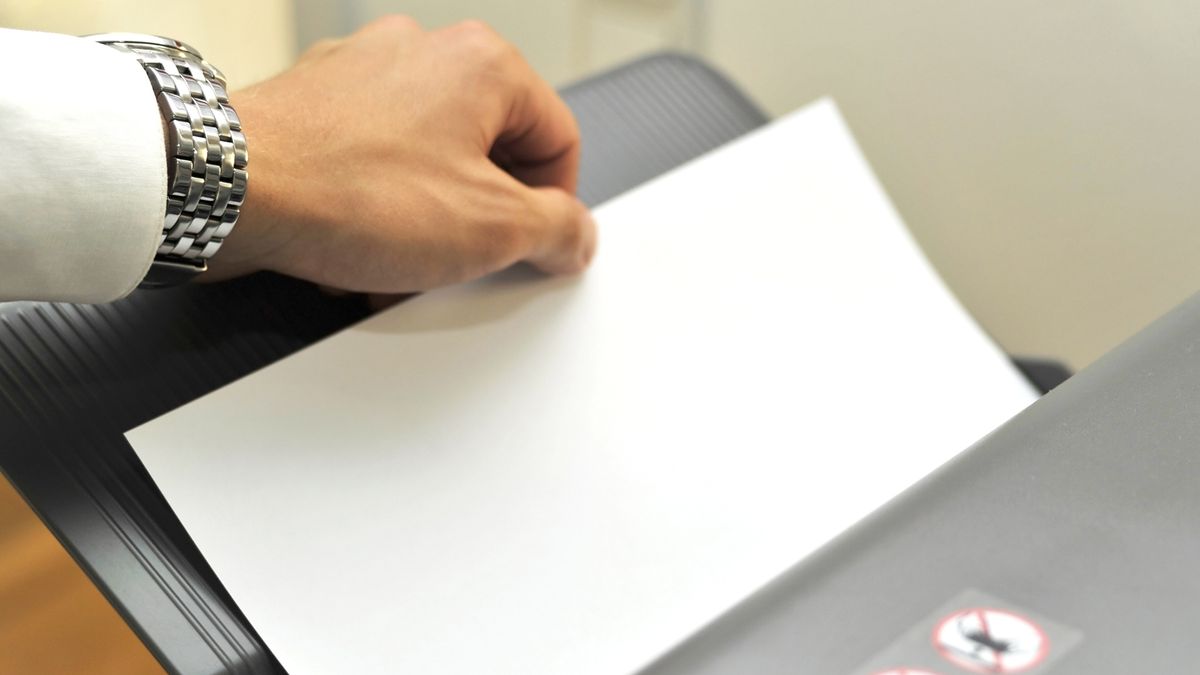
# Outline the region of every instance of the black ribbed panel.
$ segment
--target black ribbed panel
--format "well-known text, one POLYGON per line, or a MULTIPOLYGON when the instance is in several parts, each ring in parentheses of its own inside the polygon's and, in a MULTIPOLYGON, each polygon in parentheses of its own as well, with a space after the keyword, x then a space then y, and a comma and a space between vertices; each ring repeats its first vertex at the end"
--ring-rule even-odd
MULTIPOLYGON (((107 306, 20 303, 0 305, 0 467, 166 667, 180 673, 272 673, 281 670, 220 585, 122 437, 123 432, 247 374, 366 316, 365 308, 356 298, 328 299, 306 284, 266 274, 230 283, 134 294, 107 306)), ((584 139, 581 197, 591 205, 603 201, 742 134, 766 121, 762 114, 722 78, 693 59, 662 54, 567 88, 563 94, 578 116, 584 139)))
POLYGON ((188 673, 275 673, 275 664, 234 608, 123 439, 123 432, 267 364, 366 315, 365 308, 355 299, 332 300, 306 284, 264 275, 218 286, 202 286, 155 293, 140 293, 108 306, 25 304, 0 307, 0 454, 5 472, 158 657, 170 669, 188 673))
POLYGON ((666 54, 643 60, 566 89, 563 95, 577 116, 583 135, 580 197, 589 204, 598 204, 732 140, 767 122, 767 118, 726 80, 700 61, 680 55, 666 54))

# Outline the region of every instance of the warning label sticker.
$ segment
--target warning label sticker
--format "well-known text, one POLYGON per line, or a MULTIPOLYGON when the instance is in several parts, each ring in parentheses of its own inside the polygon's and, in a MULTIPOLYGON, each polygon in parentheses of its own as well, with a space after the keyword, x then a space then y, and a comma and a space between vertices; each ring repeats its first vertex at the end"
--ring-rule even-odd
POLYGON ((942 619, 933 630, 932 642, 941 655, 954 664, 979 673, 1017 673, 1026 672, 1043 662, 1049 653, 1050 643, 1044 631, 1031 619, 1006 610, 986 607, 973 607, 957 611, 942 619))
POLYGON ((975 590, 966 590, 909 627, 896 640, 853 671, 851 675, 947 675, 969 673, 1044 675, 1052 672, 1054 662, 1078 646, 1084 636, 1079 630, 988 594, 975 590))

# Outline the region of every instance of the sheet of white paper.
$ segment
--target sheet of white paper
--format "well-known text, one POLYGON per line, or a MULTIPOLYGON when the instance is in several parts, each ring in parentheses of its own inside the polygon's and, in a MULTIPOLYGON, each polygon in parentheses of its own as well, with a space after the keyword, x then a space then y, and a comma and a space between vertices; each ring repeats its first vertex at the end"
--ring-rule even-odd
POLYGON ((132 445, 220 578, 285 667, 292 673, 557 673, 609 675, 634 672, 1033 401, 1033 391, 956 303, 914 246, 831 103, 822 101, 597 209, 603 240, 594 269, 579 279, 544 279, 520 271, 424 295, 130 433, 132 445))

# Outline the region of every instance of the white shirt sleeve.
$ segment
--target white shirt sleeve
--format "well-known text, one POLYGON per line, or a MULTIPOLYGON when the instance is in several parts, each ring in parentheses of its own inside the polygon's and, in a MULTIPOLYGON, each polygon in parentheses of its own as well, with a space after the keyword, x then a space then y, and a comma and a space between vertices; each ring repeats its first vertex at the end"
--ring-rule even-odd
POLYGON ((108 47, 72 36, 0 28, 0 300, 111 301, 128 293, 145 277, 161 235, 166 199, 166 162, 161 118, 153 91, 142 67, 135 60, 108 47))

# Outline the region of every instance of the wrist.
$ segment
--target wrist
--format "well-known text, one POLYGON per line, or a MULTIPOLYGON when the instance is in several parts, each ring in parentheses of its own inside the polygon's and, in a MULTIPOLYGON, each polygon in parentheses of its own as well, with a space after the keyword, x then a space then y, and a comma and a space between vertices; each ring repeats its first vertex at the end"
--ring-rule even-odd
POLYGON ((217 281, 264 270, 282 271, 281 259, 291 237, 284 224, 288 221, 281 208, 286 202, 274 183, 279 173, 276 164, 277 154, 272 140, 271 121, 254 104, 253 91, 230 94, 230 102, 238 112, 248 145, 253 143, 255 170, 253 185, 249 185, 241 205, 237 226, 226 239, 219 253, 209 261, 209 273, 203 276, 205 281, 217 281))
POLYGON ((246 142, 236 113, 229 104, 223 75, 188 44, 159 36, 128 33, 109 33, 86 37, 137 59, 148 77, 162 115, 168 177, 166 206, 157 251, 142 287, 162 287, 183 283, 203 273, 236 225, 248 182, 246 142))

